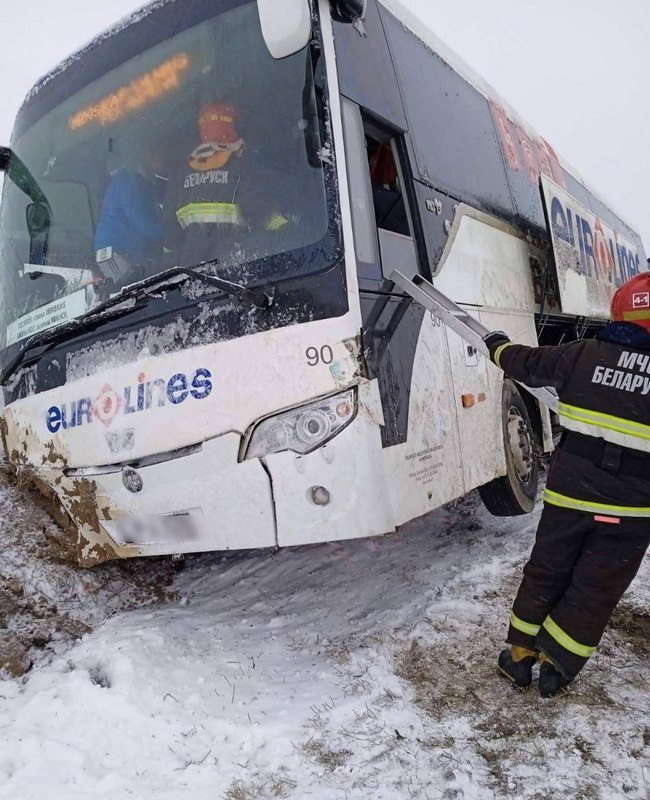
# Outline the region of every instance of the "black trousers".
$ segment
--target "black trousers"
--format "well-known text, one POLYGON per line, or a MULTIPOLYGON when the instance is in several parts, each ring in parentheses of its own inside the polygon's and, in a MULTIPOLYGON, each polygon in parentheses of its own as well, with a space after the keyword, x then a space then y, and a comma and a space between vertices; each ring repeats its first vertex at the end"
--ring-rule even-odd
POLYGON ((545 504, 537 530, 535 543, 523 573, 523 578, 514 602, 507 642, 547 654, 566 678, 573 679, 584 665, 597 646, 614 608, 637 573, 650 542, 650 518, 621 517, 618 524, 597 521, 593 514, 545 504))

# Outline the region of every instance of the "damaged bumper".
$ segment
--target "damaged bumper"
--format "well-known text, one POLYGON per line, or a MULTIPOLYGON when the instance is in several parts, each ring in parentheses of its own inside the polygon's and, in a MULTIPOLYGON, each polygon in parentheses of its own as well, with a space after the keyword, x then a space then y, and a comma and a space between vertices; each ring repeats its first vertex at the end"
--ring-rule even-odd
POLYGON ((74 556, 81 565, 90 566, 110 559, 195 552, 249 549, 314 543, 374 535, 394 530, 394 516, 383 466, 378 393, 374 383, 360 386, 358 412, 350 424, 321 447, 302 455, 289 450, 241 461, 242 435, 233 431, 183 449, 118 465, 70 468, 59 458, 48 458, 40 468, 24 466, 44 492, 54 495, 72 521, 75 539, 74 556))
POLYGON ((78 559, 83 565, 95 564, 109 559, 162 554, 267 547, 276 545, 273 501, 269 478, 259 461, 237 462, 240 435, 232 433, 205 442, 188 454, 144 466, 63 471, 44 469, 39 471, 41 477, 54 491, 79 532, 78 559))

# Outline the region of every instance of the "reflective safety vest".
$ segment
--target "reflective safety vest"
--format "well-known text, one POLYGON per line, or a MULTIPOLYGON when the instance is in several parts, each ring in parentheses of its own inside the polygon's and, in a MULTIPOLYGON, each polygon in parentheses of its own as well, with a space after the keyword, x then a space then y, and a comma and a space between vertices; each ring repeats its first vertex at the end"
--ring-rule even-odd
POLYGON ((240 207, 237 203, 215 202, 192 202, 183 206, 176 211, 176 216, 182 228, 186 228, 192 224, 204 223, 242 225, 244 221, 240 207))
POLYGON ((499 343, 491 352, 492 360, 510 376, 532 387, 552 386, 558 391, 560 421, 566 430, 581 435, 573 438, 571 450, 563 453, 562 441, 551 465, 543 500, 553 505, 585 512, 623 517, 650 517, 650 336, 642 329, 629 323, 610 323, 597 338, 556 346, 528 347, 507 341, 499 343), (613 459, 599 454, 607 448, 622 451, 613 459), (604 448, 593 448, 593 441, 599 441, 604 448), (631 467, 621 468, 626 458, 631 467), (647 467, 643 461, 648 454, 647 467))
POLYGON ((560 420, 565 428, 588 435, 597 436, 607 441, 634 449, 650 452, 650 426, 636 421, 560 402, 559 407, 560 420))
MULTIPOLYGON (((176 216, 181 227, 185 229, 191 224, 204 223, 241 225, 245 224, 245 219, 239 205, 235 203, 203 202, 197 202, 188 204, 177 210, 176 216)), ((283 230, 292 220, 280 213, 270 213, 263 222, 262 228, 267 231, 274 232, 283 230)))
POLYGON ((227 163, 218 168, 205 167, 200 169, 196 167, 189 172, 185 171, 179 176, 177 184, 176 217, 181 227, 185 229, 194 224, 244 225, 246 221, 239 203, 239 196, 243 178, 241 158, 231 158, 227 163))
POLYGON ((281 203, 283 182, 258 153, 247 150, 241 154, 238 142, 230 147, 218 147, 208 144, 197 147, 175 175, 171 175, 165 205, 168 213, 173 213, 182 229, 186 230, 194 225, 244 226, 252 230, 274 232, 283 231, 288 225, 297 223, 296 209, 287 210, 281 203))

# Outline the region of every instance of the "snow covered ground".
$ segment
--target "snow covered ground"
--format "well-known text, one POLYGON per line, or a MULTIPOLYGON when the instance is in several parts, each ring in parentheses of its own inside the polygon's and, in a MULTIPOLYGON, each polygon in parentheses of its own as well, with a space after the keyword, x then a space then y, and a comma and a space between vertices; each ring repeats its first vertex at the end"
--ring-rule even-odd
POLYGON ((566 696, 543 701, 534 689, 520 694, 496 675, 494 662, 505 633, 510 601, 532 542, 537 516, 502 520, 489 516, 474 496, 410 524, 390 537, 284 550, 111 564, 86 572, 56 562, 58 531, 33 501, 0 478, 0 650, 13 647, 17 673, 31 661, 29 672, 0 681, 0 799, 7 800, 93 798, 268 800, 275 798, 345 800, 548 798, 650 799, 650 731, 648 693, 650 645, 650 568, 648 561, 620 606, 596 656, 566 696))

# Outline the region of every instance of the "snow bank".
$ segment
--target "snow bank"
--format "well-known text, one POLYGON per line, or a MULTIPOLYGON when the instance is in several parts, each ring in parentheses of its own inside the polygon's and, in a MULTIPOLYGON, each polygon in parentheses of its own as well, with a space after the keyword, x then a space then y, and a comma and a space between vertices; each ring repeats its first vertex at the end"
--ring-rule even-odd
MULTIPOLYGON (((404 800, 412 798, 646 798, 650 778, 650 734, 647 697, 650 576, 647 564, 617 613, 597 655, 567 696, 543 702, 534 690, 519 695, 496 676, 494 662, 505 633, 510 601, 534 535, 536 516, 500 520, 489 516, 472 497, 419 520, 390 537, 233 556, 205 555, 186 559, 158 605, 152 593, 132 588, 130 567, 110 565, 112 571, 70 572, 63 583, 57 567, 30 552, 31 569, 43 573, 54 604, 71 614, 71 595, 78 596, 73 617, 95 628, 76 642, 70 637, 33 655, 35 665, 22 679, 0 682, 0 799, 84 797, 228 800, 284 798, 330 800, 404 800), (121 609, 112 596, 126 582, 130 596, 121 609), (79 587, 96 582, 95 598, 79 587), (139 590, 148 608, 134 608, 139 590)), ((17 573, 21 545, 8 534, 24 510, 21 498, 5 487, 0 499, 4 522, 3 544, 17 573)), ((136 563, 141 576, 171 561, 136 563)))

